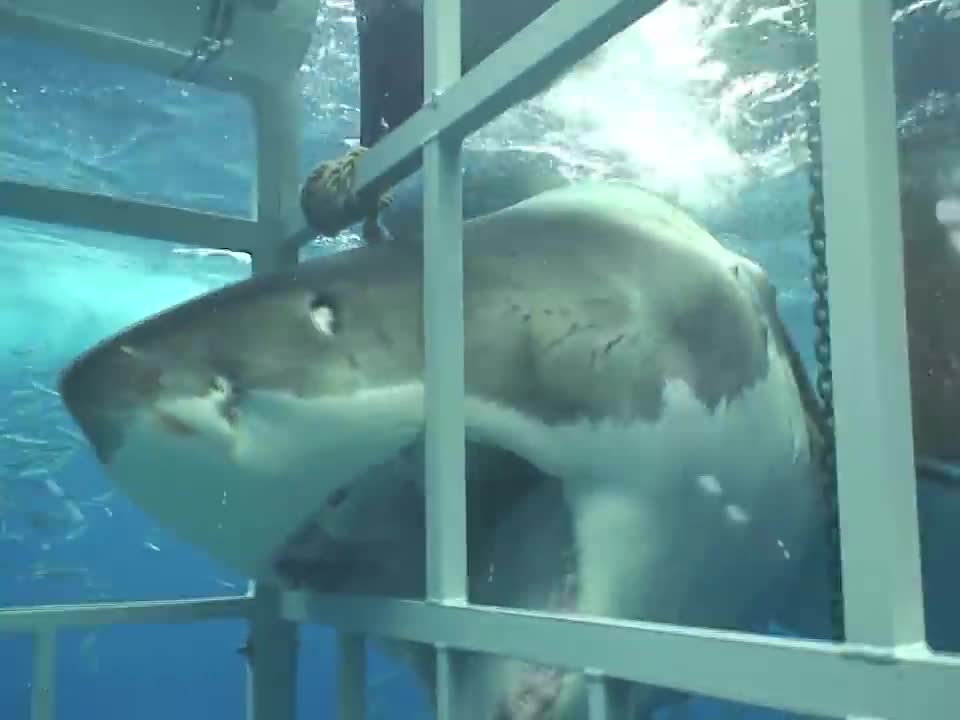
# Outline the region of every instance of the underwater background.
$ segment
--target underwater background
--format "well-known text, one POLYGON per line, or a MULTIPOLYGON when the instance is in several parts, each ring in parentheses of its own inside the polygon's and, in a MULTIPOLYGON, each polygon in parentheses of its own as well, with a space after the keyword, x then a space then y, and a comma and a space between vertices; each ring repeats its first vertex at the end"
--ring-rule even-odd
MULTIPOLYGON (((610 43, 598 60, 572 73, 544 94, 517 107, 468 140, 465 203, 468 215, 513 201, 529 179, 630 178, 675 200, 729 244, 764 264, 779 289, 782 313, 813 372, 807 164, 803 102, 814 76, 812 37, 789 20, 799 3, 672 0, 610 43)), ((76 355, 109 333, 178 301, 247 276, 250 262, 242 255, 0 218, 0 606, 233 595, 245 592, 247 584, 152 523, 107 482, 55 394, 57 372, 76 355)), ((0 27, 0 177, 246 217, 253 187, 254 147, 250 115, 241 99, 119 66, 111 66, 5 35, 0 27)), ((130 626, 69 630, 59 636, 57 716, 60 720, 239 718, 244 707, 244 623, 233 621, 170 626, 130 626)), ((303 68, 303 177, 317 162, 340 155, 356 140, 359 124, 355 29, 349 0, 326 0, 303 68)), ((948 0, 897 2, 898 93, 902 126, 924 120, 923 108, 957 97, 960 75, 948 68, 960 66, 960 9, 948 0)), ((317 627, 303 627, 299 687, 301 719, 333 716, 333 632, 317 627)), ((371 652, 369 710, 371 719, 430 717, 408 674, 371 652)), ((0 720, 28 719, 31 669, 29 637, 1 635, 0 720)), ((784 714, 704 701, 663 715, 670 718, 783 718, 784 714)), ((419 183, 414 177, 398 189, 397 222, 414 211, 419 183)), ((332 252, 359 241, 347 231, 336 239, 314 242, 303 255, 332 252)))

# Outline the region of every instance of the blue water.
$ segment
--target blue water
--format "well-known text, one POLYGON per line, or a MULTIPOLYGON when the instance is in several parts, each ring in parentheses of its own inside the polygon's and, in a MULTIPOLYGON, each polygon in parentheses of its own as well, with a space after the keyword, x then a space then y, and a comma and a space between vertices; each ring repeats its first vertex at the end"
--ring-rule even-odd
MULTIPOLYGON (((44 388, 53 387, 56 371, 80 350, 123 326, 182 299, 246 276, 249 269, 242 259, 227 256, 205 257, 160 243, 0 219, 0 431, 22 439, 0 444, 0 604, 8 606, 109 600, 158 599, 237 594, 245 590, 244 582, 153 524, 121 495, 113 495, 91 456, 71 434, 70 420, 44 388), (76 501, 84 521, 73 520, 54 493, 38 490, 25 471, 51 478, 76 501)), ((0 176, 12 179, 245 216, 250 208, 253 150, 249 113, 238 99, 0 36, 0 176)), ((144 720, 242 717, 245 661, 237 652, 246 632, 239 621, 192 625, 77 629, 60 635, 57 684, 59 720, 144 720)), ((701 193, 682 199, 730 243, 764 262, 783 294, 783 312, 806 359, 812 364, 812 330, 807 286, 805 179, 801 172, 774 173, 736 186, 736 203, 724 203, 729 187, 706 179, 701 193)), ((318 41, 305 68, 303 176, 317 159, 340 155, 357 130, 355 68, 350 27, 330 22, 318 28, 318 41)), ((299 685, 300 718, 332 717, 333 657, 328 629, 304 627, 299 685)), ((0 720, 29 718, 30 651, 28 639, 0 635, 0 720)), ((426 711, 408 676, 373 653, 370 662, 372 718, 415 718, 426 711)), ((584 174, 585 158, 607 164, 595 174, 627 174, 654 169, 650 181, 674 190, 677 167, 665 167, 652 142, 626 160, 600 145, 585 148, 570 172, 584 174)), ((681 92, 688 87, 664 83, 650 90, 669 112, 660 122, 665 127, 696 116, 699 108, 681 92)), ((696 703, 692 711, 669 717, 784 717, 715 703, 696 703)), ((553 138, 557 158, 571 150, 562 138, 553 138)), ((515 116, 529 125, 540 105, 515 116)), ((699 171, 698 158, 670 160, 699 171)), ((336 242, 311 250, 332 252, 336 242)), ((703 133, 691 122, 692 136, 703 133)), ((776 146, 786 153, 788 140, 776 146)))

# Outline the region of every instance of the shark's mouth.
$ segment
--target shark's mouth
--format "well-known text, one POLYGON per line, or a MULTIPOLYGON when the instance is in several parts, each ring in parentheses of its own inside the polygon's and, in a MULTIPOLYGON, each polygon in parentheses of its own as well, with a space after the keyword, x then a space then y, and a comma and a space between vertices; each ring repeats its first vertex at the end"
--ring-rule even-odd
MULTIPOLYGON (((390 461, 369 470, 346 486, 330 492, 325 504, 294 531, 272 557, 272 571, 286 585, 315 592, 389 596, 421 600, 425 595, 425 517, 420 444, 390 461)), ((538 472, 522 460, 500 450, 468 448, 468 573, 471 603, 560 612, 576 612, 578 596, 578 576, 571 524, 562 499, 559 482, 538 472)), ((502 674, 485 667, 481 674, 501 679, 483 684, 487 720, 546 720, 553 717, 565 687, 577 676, 564 670, 505 661, 517 670, 502 674)), ((475 657, 478 666, 465 672, 475 673, 481 663, 497 663, 498 659, 475 657)))

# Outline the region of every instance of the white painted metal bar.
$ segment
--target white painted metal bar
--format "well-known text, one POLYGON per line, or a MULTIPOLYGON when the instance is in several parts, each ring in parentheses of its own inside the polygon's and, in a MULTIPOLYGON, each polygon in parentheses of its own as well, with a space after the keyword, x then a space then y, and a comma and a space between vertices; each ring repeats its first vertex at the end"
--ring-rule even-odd
POLYGON ((46 628, 35 632, 33 636, 33 654, 31 692, 31 720, 55 720, 56 682, 56 630, 52 628, 46 628))
MULTIPOLYGON (((252 197, 261 237, 258 250, 252 253, 252 273, 257 274, 294 267, 298 261, 298 245, 282 242, 290 238, 300 220, 298 176, 302 132, 300 82, 292 77, 287 83, 259 88, 250 97, 255 129, 257 174, 252 197)), ((295 720, 298 653, 298 627, 280 616, 281 593, 277 588, 260 583, 251 583, 250 594, 253 604, 250 621, 247 691, 247 720, 295 720)))
POLYGON ((286 618, 300 622, 318 622, 348 631, 431 644, 443 644, 463 651, 480 652, 572 669, 588 667, 606 676, 751 704, 826 717, 854 714, 898 720, 941 720, 954 717, 960 702, 960 656, 932 654, 921 648, 887 648, 864 645, 844 645, 649 623, 557 616, 502 608, 450 605, 350 596, 320 596, 297 592, 284 594, 283 611, 286 618))
POLYGON ((301 81, 293 77, 288 83, 273 87, 263 87, 250 96, 256 139, 256 180, 251 199, 259 233, 258 249, 252 253, 252 270, 254 274, 274 271, 295 266, 299 260, 299 248, 307 238, 302 231, 303 219, 299 204, 299 170, 302 136, 302 118, 301 81))
POLYGON ((461 706, 458 691, 462 679, 461 674, 463 670, 458 661, 460 657, 456 648, 449 647, 446 643, 437 643, 435 647, 436 653, 436 696, 435 719, 440 720, 444 718, 451 720, 456 720, 463 714, 457 710, 461 706))
MULTIPOLYGON (((461 138, 435 133, 424 146, 424 240, 423 257, 424 289, 423 298, 425 358, 425 450, 427 599, 439 603, 464 603, 467 598, 466 504, 464 406, 464 351, 461 138)), ((460 0, 424 0, 424 86, 429 108, 460 78, 461 57, 460 0)), ((436 719, 455 720, 458 706, 455 658, 445 644, 436 644, 436 719)))
POLYGON ((897 646, 923 642, 925 637, 909 381, 895 119, 891 8, 890 0, 817 0, 818 50, 820 60, 825 209, 836 426, 839 500, 847 640, 897 646))
POLYGON ((445 90, 442 96, 430 99, 427 105, 382 139, 359 161, 356 181, 358 191, 381 191, 417 170, 423 141, 444 132, 463 138, 479 129, 518 102, 533 94, 613 36, 661 4, 662 0, 560 0, 556 4, 518 33, 456 83, 445 90))
POLYGON ((336 716, 337 720, 363 720, 366 716, 366 690, 367 668, 365 643, 362 635, 340 632, 337 636, 337 701, 336 716))
POLYGON ((11 181, 0 181, 0 215, 34 221, 149 238, 195 246, 222 248, 240 252, 249 252, 260 244, 263 233, 253 220, 136 201, 107 195, 75 192, 11 181))
POLYGON ((60 627, 120 624, 176 623, 247 617, 252 608, 251 599, 241 596, 180 600, 102 603, 0 608, 0 632, 21 632, 60 627))
POLYGON ((592 671, 586 671, 587 683, 588 720, 628 720, 625 718, 614 717, 612 712, 609 682, 603 675, 592 671))
POLYGON ((280 616, 281 596, 277 589, 261 584, 253 584, 250 597, 253 604, 249 620, 250 625, 247 649, 247 720, 296 720, 296 688, 298 649, 298 626, 280 616))
MULTIPOLYGON (((258 88, 250 97, 255 129, 257 174, 252 196, 260 236, 257 250, 252 253, 252 273, 257 274, 294 267, 298 261, 298 245, 288 242, 301 219, 298 203, 298 184, 300 148, 302 134, 300 82, 292 78, 288 83, 258 88)), ((298 627, 283 619, 279 613, 281 597, 278 588, 251 582, 250 596, 253 603, 250 624, 247 688, 247 720, 295 720, 298 653, 298 627)))
MULTIPOLYGON (((424 308, 427 523, 427 591, 429 599, 440 602, 466 600, 466 540, 464 420, 464 348, 462 225, 462 194, 460 140, 437 136, 425 146, 424 189, 424 308)), ((448 0, 425 0, 425 16, 435 21, 426 25, 425 86, 437 94, 459 76, 459 3, 448 0)))
POLYGON ((299 245, 292 241, 303 225, 303 218, 299 203, 299 184, 302 134, 302 82, 299 76, 294 76, 283 82, 259 88, 249 96, 253 117, 256 141, 256 180, 251 198, 260 236, 257 247, 263 251, 254 255, 254 272, 258 271, 257 265, 271 269, 277 265, 292 265, 297 262, 299 245))

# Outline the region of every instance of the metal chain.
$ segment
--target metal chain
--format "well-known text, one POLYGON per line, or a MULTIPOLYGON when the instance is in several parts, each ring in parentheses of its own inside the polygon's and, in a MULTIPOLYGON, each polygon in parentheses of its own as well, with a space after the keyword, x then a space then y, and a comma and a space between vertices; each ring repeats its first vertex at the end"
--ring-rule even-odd
POLYGON ((197 79, 204 68, 210 64, 224 49, 232 44, 233 40, 229 36, 232 29, 236 11, 234 0, 213 0, 208 15, 203 34, 196 44, 190 56, 184 65, 172 74, 173 78, 187 81, 197 79))
POLYGON ((825 503, 828 509, 828 526, 830 550, 831 614, 831 627, 834 640, 841 641, 845 638, 836 465, 836 447, 835 440, 828 288, 828 274, 826 256, 826 236, 824 218, 819 105, 816 101, 810 104, 808 117, 807 142, 810 153, 808 175, 811 191, 810 210, 811 226, 809 244, 813 259, 810 277, 814 293, 813 318, 815 329, 814 349, 817 366, 816 387, 822 406, 822 446, 819 464, 824 480, 825 503))
MULTIPOLYGON (((812 76, 807 82, 806 129, 806 140, 809 153, 808 164, 808 178, 810 186, 810 214, 811 226, 808 241, 813 260, 810 277, 814 293, 813 318, 815 329, 814 347, 817 370, 815 386, 822 404, 822 447, 818 463, 822 473, 828 524, 830 557, 829 572, 831 587, 831 628, 834 641, 842 642, 845 638, 836 465, 836 456, 828 285, 828 273, 826 253, 827 241, 824 216, 822 145, 818 78, 812 76)), ((815 26, 812 2, 808 2, 807 30, 812 31, 815 26)))

